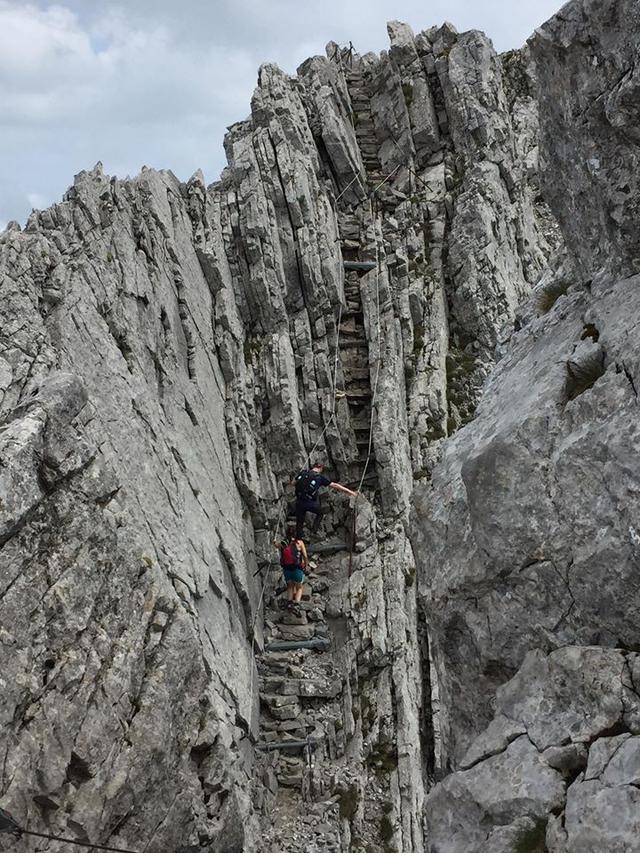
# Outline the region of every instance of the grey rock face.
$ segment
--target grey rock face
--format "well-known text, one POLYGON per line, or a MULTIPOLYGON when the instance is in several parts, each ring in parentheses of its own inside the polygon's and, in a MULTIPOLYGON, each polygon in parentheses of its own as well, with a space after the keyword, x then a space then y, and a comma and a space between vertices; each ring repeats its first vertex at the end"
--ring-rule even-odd
MULTIPOLYGON (((621 14, 634 23, 638 4, 571 2, 530 40, 539 84, 543 189, 559 222, 569 251, 556 254, 517 322, 525 326, 502 345, 503 357, 486 384, 475 419, 446 443, 431 483, 415 489, 412 536, 438 694, 442 769, 457 770, 433 790, 426 804, 431 850, 493 850, 544 849, 559 851, 637 849, 637 799, 634 784, 638 724, 637 667, 637 646, 638 573, 637 424, 639 352, 634 331, 640 321, 636 295, 640 279, 634 273, 638 235, 635 149, 603 107, 610 97, 613 104, 638 47, 623 29, 621 14), (492 768, 498 756, 509 756, 521 741, 533 747, 532 758, 550 769, 538 799, 511 797, 492 768), (628 187, 619 203, 615 186, 628 187)), ((524 775, 531 784, 540 775, 532 766, 524 775)))
POLYGON ((590 295, 578 290, 562 298, 550 313, 530 323, 490 379, 476 420, 449 443, 430 488, 417 491, 415 541, 424 569, 423 588, 433 641, 441 667, 441 689, 447 691, 450 725, 449 756, 461 759, 471 736, 490 720, 490 699, 498 685, 516 672, 529 648, 551 648, 571 642, 635 645, 635 614, 639 595, 637 564, 634 449, 637 445, 635 375, 637 359, 631 331, 636 323, 636 278, 594 288, 590 295), (598 342, 587 336, 591 323, 598 332, 598 342))
POLYGON ((640 187, 638 176, 638 143, 640 139, 640 73, 638 69, 638 30, 640 26, 640 10, 635 0, 598 0, 594 2, 572 2, 565 5, 563 12, 539 29, 529 42, 539 73, 540 106, 545 118, 541 128, 542 164, 541 174, 545 195, 560 223, 568 245, 579 260, 583 277, 589 278, 601 268, 612 274, 629 275, 640 271, 640 248, 637 225, 640 209, 640 187))
POLYGON ((11 229, 0 238, 2 304, 1 503, 2 582, 1 613, 4 766, 3 804, 34 828, 59 830, 94 841, 149 842, 149 850, 175 849, 189 839, 208 838, 211 849, 249 849, 249 777, 241 756, 241 719, 251 720, 247 685, 253 660, 245 641, 252 528, 243 518, 224 427, 222 381, 212 341, 209 289, 201 272, 179 184, 172 176, 146 172, 129 185, 110 180, 97 171, 79 176, 66 201, 33 219, 24 233, 11 229), (219 651, 235 636, 233 662, 219 651), (237 829, 238 814, 245 814, 247 832, 237 829), (210 778, 217 778, 216 791, 206 792, 210 778))
POLYGON ((496 716, 486 733, 477 738, 460 769, 434 788, 427 801, 429 851, 460 853, 467 851, 513 851, 546 847, 549 851, 610 850, 637 850, 637 779, 640 756, 638 738, 640 700, 631 677, 638 664, 638 655, 596 647, 567 647, 547 655, 535 650, 528 654, 517 676, 497 691, 496 716), (612 737, 607 734, 615 729, 624 733, 612 737))

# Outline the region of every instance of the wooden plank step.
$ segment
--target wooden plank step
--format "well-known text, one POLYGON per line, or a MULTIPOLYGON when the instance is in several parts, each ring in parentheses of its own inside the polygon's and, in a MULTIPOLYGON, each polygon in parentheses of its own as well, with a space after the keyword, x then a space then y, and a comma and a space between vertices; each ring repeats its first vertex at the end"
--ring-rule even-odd
POLYGON ((364 272, 372 270, 376 268, 376 261, 344 261, 343 264, 345 270, 350 271, 355 271, 364 272))
MULTIPOLYGON (((377 483, 378 479, 377 473, 375 471, 370 473, 370 468, 363 482, 363 485, 377 483)), ((358 479, 344 483, 349 488, 357 488, 360 482, 360 477, 358 479)))
POLYGON ((330 647, 330 639, 323 637, 314 637, 308 640, 286 641, 279 641, 270 643, 265 646, 265 652, 289 651, 301 649, 314 649, 325 650, 330 647))
POLYGON ((308 554, 315 555, 329 555, 341 552, 349 549, 350 546, 346 543, 342 542, 330 542, 326 543, 320 543, 307 545, 306 547, 308 554))

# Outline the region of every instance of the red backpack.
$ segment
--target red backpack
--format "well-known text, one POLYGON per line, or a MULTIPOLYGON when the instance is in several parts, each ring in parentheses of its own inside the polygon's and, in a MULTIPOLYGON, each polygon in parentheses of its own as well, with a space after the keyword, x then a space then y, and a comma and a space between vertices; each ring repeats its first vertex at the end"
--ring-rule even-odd
POLYGON ((302 554, 295 541, 294 539, 281 548, 281 554, 280 563, 282 568, 300 568, 302 564, 302 554))

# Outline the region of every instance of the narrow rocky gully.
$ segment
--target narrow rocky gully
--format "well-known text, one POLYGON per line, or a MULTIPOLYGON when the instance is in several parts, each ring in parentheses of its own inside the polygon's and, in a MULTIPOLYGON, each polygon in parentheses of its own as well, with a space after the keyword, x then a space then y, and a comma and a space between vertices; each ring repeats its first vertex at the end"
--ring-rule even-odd
POLYGON ((285 599, 278 587, 269 591, 265 601, 265 647, 258 661, 260 700, 260 742, 257 748, 265 753, 259 765, 264 787, 264 850, 343 851, 349 834, 342 824, 356 804, 358 793, 343 774, 345 767, 345 717, 352 712, 343 705, 350 692, 344 688, 350 674, 344 646, 349 640, 345 609, 344 576, 348 563, 344 557, 344 543, 337 543, 335 556, 312 556, 299 616, 282 608, 285 599))
MULTIPOLYGON (((389 849, 395 833, 392 821, 397 818, 392 789, 398 766, 397 748, 390 735, 396 723, 387 719, 387 735, 378 720, 378 703, 384 696, 375 682, 383 678, 394 657, 401 658, 403 653, 376 655, 358 623, 358 614, 366 607, 367 587, 361 577, 364 565, 378 546, 372 542, 370 524, 374 514, 366 496, 361 496, 355 509, 363 518, 352 528, 353 501, 343 500, 324 529, 311 539, 309 568, 299 613, 286 609, 286 593, 277 566, 266 569, 264 601, 264 633, 257 650, 260 706, 258 748, 263 757, 256 766, 257 802, 263 813, 263 851, 346 853, 356 848, 368 851, 389 849)), ((367 490, 368 497, 375 502, 375 491, 367 490)), ((393 717, 393 707, 385 709, 393 717)))

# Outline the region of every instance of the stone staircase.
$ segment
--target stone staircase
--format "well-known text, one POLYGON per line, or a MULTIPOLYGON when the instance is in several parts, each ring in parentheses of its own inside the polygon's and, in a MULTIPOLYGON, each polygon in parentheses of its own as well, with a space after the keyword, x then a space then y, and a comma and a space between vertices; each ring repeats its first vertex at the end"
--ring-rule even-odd
POLYGON ((384 178, 378 152, 378 142, 371 110, 370 97, 365 77, 361 69, 357 66, 343 70, 351 102, 353 113, 353 120, 356 139, 370 184, 375 186, 384 178))
MULTIPOLYGON (((344 286, 346 305, 343 311, 340 329, 339 351, 344 381, 344 391, 348 405, 350 421, 355 437, 358 455, 350 473, 351 480, 357 483, 363 475, 368 456, 371 419, 372 395, 369 361, 369 349, 364 322, 360 285, 361 271, 346 269, 344 286)), ((372 445, 367 474, 369 482, 373 481, 376 471, 374 450, 372 445)))
MULTIPOLYGON (((263 753, 262 765, 263 781, 268 793, 268 815, 261 851, 268 853, 342 853, 340 795, 336 793, 337 763, 344 754, 342 711, 343 676, 340 662, 332 646, 331 633, 327 620, 327 593, 330 587, 329 572, 317 558, 311 560, 303 597, 298 614, 285 610, 286 596, 282 581, 265 603, 264 624, 266 645, 258 658, 260 713, 259 750, 263 753)), ((329 560, 334 563, 342 558, 335 555, 329 560)))

